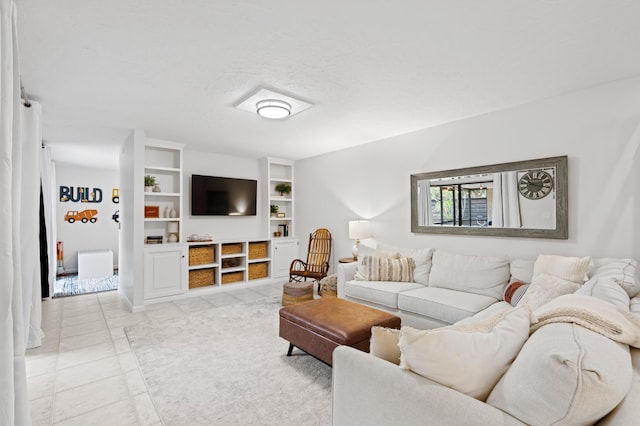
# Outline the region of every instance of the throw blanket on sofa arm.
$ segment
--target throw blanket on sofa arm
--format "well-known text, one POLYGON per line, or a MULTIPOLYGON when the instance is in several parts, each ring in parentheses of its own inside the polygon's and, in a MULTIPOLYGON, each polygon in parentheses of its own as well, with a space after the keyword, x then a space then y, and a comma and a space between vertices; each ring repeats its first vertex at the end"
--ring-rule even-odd
POLYGON ((640 348, 640 317, 628 312, 623 312, 613 305, 603 300, 589 296, 577 294, 568 294, 556 298, 537 309, 533 315, 538 319, 530 325, 530 334, 545 325, 552 323, 574 323, 621 343, 627 344, 636 348, 640 348))

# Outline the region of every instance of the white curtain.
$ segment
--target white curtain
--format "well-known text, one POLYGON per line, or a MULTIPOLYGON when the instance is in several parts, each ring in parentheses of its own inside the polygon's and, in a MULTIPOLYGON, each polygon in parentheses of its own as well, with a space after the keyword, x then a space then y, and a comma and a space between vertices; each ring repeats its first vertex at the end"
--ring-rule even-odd
POLYGON ((431 226, 434 224, 431 198, 430 185, 429 180, 421 180, 417 182, 418 188, 418 217, 419 219, 418 224, 422 226, 431 226))
MULTIPOLYGON (((0 425, 30 425, 31 421, 26 384, 25 357, 26 344, 22 280, 21 243, 28 237, 20 235, 21 225, 21 175, 23 170, 21 153, 20 120, 19 68, 16 20, 16 8, 14 0, 0 0, 0 272, 2 276, 0 283, 0 425)), ((36 194, 23 194, 25 198, 40 196, 36 194)), ((32 163, 26 167, 34 168, 32 163)))
POLYGON ((21 156, 22 166, 20 194, 21 198, 20 218, 21 222, 21 235, 22 288, 24 312, 25 344, 27 348, 40 347, 43 334, 41 328, 42 310, 42 301, 40 263, 40 240, 39 236, 40 226, 40 160, 42 139, 41 134, 41 105, 36 102, 31 102, 29 107, 21 106, 21 156))
POLYGON ((53 295, 57 266, 56 240, 57 234, 54 217, 56 198, 54 195, 56 192, 56 176, 55 165, 51 158, 51 148, 43 144, 41 150, 40 165, 41 181, 43 193, 46 234, 49 268, 48 282, 49 290, 49 296, 53 295))
POLYGON ((517 184, 517 172, 513 171, 511 172, 494 173, 493 197, 492 202, 492 227, 517 228, 521 228, 521 219, 519 199, 517 184))

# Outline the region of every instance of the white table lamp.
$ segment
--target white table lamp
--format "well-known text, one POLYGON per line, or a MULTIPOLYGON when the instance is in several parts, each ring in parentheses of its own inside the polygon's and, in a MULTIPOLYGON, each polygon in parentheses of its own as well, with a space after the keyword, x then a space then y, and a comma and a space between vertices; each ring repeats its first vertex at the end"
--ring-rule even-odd
POLYGON ((168 240, 168 242, 177 242, 178 238, 177 234, 179 230, 178 223, 179 222, 169 222, 167 226, 168 240))
POLYGON ((356 241, 352 249, 352 253, 355 260, 358 256, 358 247, 360 243, 360 239, 371 238, 371 230, 369 221, 363 220, 359 220, 355 221, 349 221, 349 238, 356 241))

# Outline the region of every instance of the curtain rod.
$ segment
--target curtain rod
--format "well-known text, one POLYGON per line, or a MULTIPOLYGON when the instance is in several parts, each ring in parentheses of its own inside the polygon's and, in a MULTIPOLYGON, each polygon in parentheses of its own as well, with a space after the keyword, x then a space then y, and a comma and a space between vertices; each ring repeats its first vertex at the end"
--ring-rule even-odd
POLYGON ((22 83, 22 81, 20 81, 20 85, 21 97, 23 100, 23 102, 24 106, 28 108, 31 107, 31 103, 29 99, 22 83))

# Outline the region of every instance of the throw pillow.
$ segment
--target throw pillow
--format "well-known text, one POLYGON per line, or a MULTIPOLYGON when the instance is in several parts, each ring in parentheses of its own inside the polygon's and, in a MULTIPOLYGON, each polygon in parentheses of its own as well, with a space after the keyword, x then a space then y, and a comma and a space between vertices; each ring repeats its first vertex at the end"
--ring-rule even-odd
POLYGON ((388 245, 384 243, 380 243, 378 246, 378 250, 400 253, 398 257, 409 257, 415 260, 414 281, 427 286, 429 282, 429 277, 432 265, 432 257, 434 250, 431 248, 402 248, 388 245))
POLYGON ((530 285, 519 281, 513 281, 506 287, 504 292, 503 299, 508 303, 515 307, 519 302, 522 298, 530 285))
POLYGON ((375 356, 397 365, 400 363, 401 352, 398 343, 400 335, 400 330, 377 326, 371 328, 370 353, 375 356))
POLYGON ((534 310, 556 298, 565 294, 573 293, 580 288, 579 284, 552 275, 542 274, 534 277, 532 282, 518 303, 522 305, 527 304, 534 310))
POLYGON ((581 425, 592 424, 616 407, 628 392, 633 378, 629 345, 617 343, 601 335, 574 324, 559 323, 546 325, 534 332, 522 348, 514 362, 488 396, 487 403, 530 425, 581 425))
POLYGON ((365 256, 362 261, 362 275, 365 281, 383 281, 406 282, 414 282, 414 275, 415 261, 411 258, 392 259, 383 257, 369 256, 365 256))
POLYGON ((428 330, 419 330, 406 326, 402 328, 399 344, 401 352, 401 368, 410 370, 429 379, 483 401, 510 365, 529 335, 530 316, 531 312, 527 305, 502 312, 484 321, 450 326, 428 330))
POLYGON ((393 259, 400 259, 400 253, 388 250, 377 250, 371 247, 360 245, 359 248, 359 254, 357 262, 356 271, 354 278, 355 280, 364 281, 366 280, 362 272, 363 268, 362 264, 364 257, 370 256, 383 257, 393 259))
POLYGON ((537 258, 534 265, 534 277, 543 274, 553 275, 562 279, 580 284, 584 283, 588 279, 588 275, 591 262, 590 256, 584 257, 569 257, 554 255, 545 255, 541 254, 537 258))

